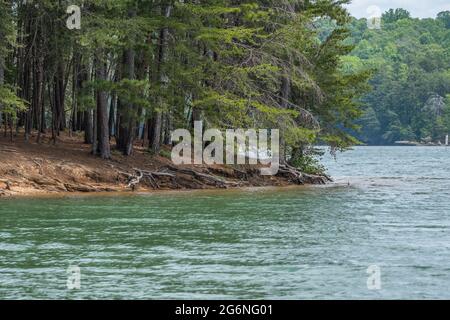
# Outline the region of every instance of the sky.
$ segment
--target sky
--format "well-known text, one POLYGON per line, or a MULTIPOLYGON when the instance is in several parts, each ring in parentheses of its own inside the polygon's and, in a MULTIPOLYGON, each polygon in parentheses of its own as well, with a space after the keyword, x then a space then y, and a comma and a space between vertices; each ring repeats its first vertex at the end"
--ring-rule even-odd
POLYGON ((391 8, 402 8, 406 9, 410 12, 412 17, 423 18, 436 18, 437 13, 448 10, 450 11, 450 0, 353 0, 351 4, 347 6, 351 14, 358 18, 369 17, 373 16, 374 6, 380 7, 382 13, 391 8))

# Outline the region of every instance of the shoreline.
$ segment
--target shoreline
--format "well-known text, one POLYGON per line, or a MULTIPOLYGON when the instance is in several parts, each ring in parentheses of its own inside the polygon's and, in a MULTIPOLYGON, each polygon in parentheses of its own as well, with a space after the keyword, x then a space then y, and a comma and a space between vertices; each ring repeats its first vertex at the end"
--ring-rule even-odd
POLYGON ((82 137, 62 135, 54 146, 49 137, 43 137, 41 143, 36 143, 33 135, 28 142, 17 138, 13 143, 6 138, 0 136, 0 198, 5 198, 80 195, 85 195, 153 193, 201 190, 240 190, 244 188, 279 187, 314 184, 324 184, 330 180, 326 175, 312 175, 300 172, 295 168, 285 165, 280 166, 280 170, 276 176, 260 176, 260 166, 242 165, 231 166, 225 165, 190 165, 174 166, 169 159, 161 155, 151 156, 148 151, 136 144, 134 153, 130 156, 124 156, 114 150, 112 159, 106 160, 91 155, 90 146, 83 143, 82 137))
POLYGON ((331 184, 325 185, 302 185, 290 184, 292 185, 276 186, 264 186, 240 187, 225 189, 218 188, 202 189, 176 189, 154 190, 149 189, 140 191, 133 191, 127 190, 106 192, 102 191, 96 192, 59 192, 19 193, 6 196, 0 196, 0 200, 29 199, 54 199, 77 198, 93 198, 97 197, 101 198, 124 197, 132 197, 168 195, 176 195, 199 194, 205 195, 209 194, 214 195, 214 194, 250 192, 263 192, 287 190, 307 190, 311 188, 321 188, 333 185, 331 184))

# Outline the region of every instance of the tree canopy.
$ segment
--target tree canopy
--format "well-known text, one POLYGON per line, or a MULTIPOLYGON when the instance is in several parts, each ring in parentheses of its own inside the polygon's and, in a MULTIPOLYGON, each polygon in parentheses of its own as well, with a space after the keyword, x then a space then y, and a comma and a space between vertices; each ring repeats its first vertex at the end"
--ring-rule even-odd
MULTIPOLYGON (((111 158, 111 146, 126 155, 132 154, 134 144, 139 140, 154 153, 159 153, 162 145, 170 143, 170 131, 178 127, 192 130, 194 121, 202 120, 207 127, 228 128, 244 127, 281 129, 284 156, 292 161, 307 156, 307 151, 314 143, 325 143, 334 149, 345 148, 357 142, 349 133, 357 128, 356 120, 362 115, 359 98, 368 89, 367 81, 372 71, 366 68, 349 68, 346 58, 355 46, 349 42, 351 18, 343 6, 347 1, 322 0, 318 1, 228 1, 220 0, 200 1, 109 0, 49 1, 0 0, 0 68, 5 74, 0 93, 1 125, 18 135, 22 128, 27 141, 35 131, 39 142, 42 135, 50 131, 55 144, 61 131, 84 132, 85 142, 92 145, 92 152, 104 158, 111 158), (74 13, 72 5, 78 5, 81 10, 80 28, 70 26, 74 13), (333 30, 324 36, 319 19, 333 20, 333 30)), ((430 47, 430 54, 444 54, 438 47, 430 47)), ((352 26, 354 33, 358 26, 356 22, 352 26)), ((429 65, 434 70, 439 66, 429 65)))
POLYGON ((403 8, 389 11, 383 15, 381 30, 371 30, 367 28, 365 19, 353 20, 351 24, 351 41, 356 47, 345 60, 351 65, 351 70, 374 69, 374 75, 370 82, 372 89, 363 99, 365 111, 358 123, 362 128, 358 138, 368 144, 390 144, 400 140, 406 140, 443 142, 446 134, 450 133, 450 29, 449 21, 450 15, 448 11, 439 13, 436 19, 413 19, 403 8))

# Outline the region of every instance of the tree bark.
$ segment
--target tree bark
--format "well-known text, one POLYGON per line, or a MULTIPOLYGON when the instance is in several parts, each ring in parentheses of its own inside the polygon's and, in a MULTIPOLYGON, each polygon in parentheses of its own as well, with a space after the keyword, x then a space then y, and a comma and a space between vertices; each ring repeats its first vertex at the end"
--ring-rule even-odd
POLYGON ((84 119, 85 139, 85 144, 93 144, 94 140, 93 135, 93 123, 92 110, 86 110, 84 113, 84 119))
MULTIPOLYGON (((4 58, 0 56, 0 85, 1 87, 4 83, 4 58)), ((1 128, 2 120, 2 114, 1 109, 2 111, 2 106, 0 102, 0 126, 1 128)), ((5 117, 5 121, 6 123, 6 119, 5 117)))
MULTIPOLYGON (((281 83, 281 90, 280 94, 281 94, 280 104, 283 109, 287 109, 289 106, 289 101, 291 93, 291 82, 287 74, 282 76, 281 83)), ((286 144, 284 139, 283 134, 281 134, 280 141, 280 162, 285 164, 286 160, 286 144)))
POLYGON ((110 139, 114 136, 116 135, 116 125, 115 127, 116 120, 115 122, 116 115, 117 99, 117 95, 114 93, 112 93, 110 105, 109 116, 109 133, 110 139))
MULTIPOLYGON (((33 95, 33 106, 35 117, 35 119, 38 131, 37 142, 39 143, 41 138, 41 134, 44 129, 45 131, 45 119, 44 96, 44 58, 41 52, 36 52, 35 63, 35 67, 33 95)), ((41 38, 39 42, 41 44, 41 38)), ((40 49, 42 50, 41 45, 40 49)))
POLYGON ((65 107, 64 109, 65 102, 65 88, 64 75, 65 75, 63 63, 60 58, 57 64, 57 73, 54 80, 54 86, 55 105, 57 124, 57 130, 58 136, 60 131, 65 129, 66 124, 65 113, 65 107))
MULTIPOLYGON (((117 147, 124 155, 128 156, 132 154, 133 150, 134 136, 135 132, 134 131, 136 119, 134 119, 135 114, 134 110, 135 106, 131 103, 125 103, 119 99, 118 104, 118 127, 116 139, 117 143, 117 147)), ((136 54, 134 48, 129 48, 123 53, 122 75, 121 79, 128 79, 132 80, 136 78, 135 71, 135 66, 136 54)), ((136 9, 131 9, 128 14, 129 18, 131 19, 136 16, 136 9)))
POLYGON ((4 58, 2 57, 0 57, 0 85, 3 85, 4 83, 4 58))
MULTIPOLYGON (((84 130, 84 144, 94 144, 93 131, 93 118, 91 109, 85 109, 82 113, 82 119, 83 123, 82 126, 84 130)), ((84 88, 85 84, 89 79, 89 74, 90 74, 88 66, 82 62, 79 72, 77 76, 77 80, 78 84, 77 85, 78 93, 81 94, 84 88)), ((81 123, 81 118, 80 121, 81 123)))
MULTIPOLYGON (((167 59, 169 27, 165 27, 160 30, 159 50, 157 70, 158 70, 158 79, 161 86, 164 86, 167 80, 164 71, 164 65, 167 59)), ((162 131, 162 126, 163 116, 161 110, 156 110, 154 113, 152 127, 151 148, 152 152, 156 154, 159 153, 161 147, 162 131)), ((165 18, 170 18, 172 10, 172 5, 167 5, 164 11, 165 18)), ((163 103, 162 98, 158 98, 158 104, 161 108, 163 103)))
MULTIPOLYGON (((124 138, 123 154, 127 156, 131 155, 133 150, 133 144, 134 140, 135 130, 134 131, 136 119, 134 119, 134 111, 135 107, 132 103, 128 103, 128 114, 126 123, 123 124, 126 125, 126 134, 124 138)), ((136 54, 134 49, 128 49, 126 55, 126 66, 128 70, 127 75, 130 80, 135 78, 135 62, 136 54)), ((135 16, 137 12, 133 11, 129 16, 135 16)))
MULTIPOLYGON (((102 159, 110 159, 111 155, 109 137, 109 123, 107 103, 107 93, 101 89, 97 89, 97 123, 98 153, 102 159)), ((100 54, 96 61, 96 76, 97 80, 107 81, 107 74, 106 65, 102 58, 100 54)))

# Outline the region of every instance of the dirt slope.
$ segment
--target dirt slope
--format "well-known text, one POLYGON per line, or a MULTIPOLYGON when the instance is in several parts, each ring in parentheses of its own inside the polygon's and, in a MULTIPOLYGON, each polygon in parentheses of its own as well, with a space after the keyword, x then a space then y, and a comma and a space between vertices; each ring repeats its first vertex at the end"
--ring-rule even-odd
POLYGON ((22 136, 15 137, 12 144, 7 137, 0 136, 0 196, 33 195, 54 193, 77 192, 98 192, 129 191, 133 190, 148 191, 159 189, 189 189, 228 188, 252 186, 283 186, 298 183, 293 175, 285 173, 275 177, 262 177, 257 168, 248 166, 196 166, 174 167, 169 159, 159 156, 152 156, 141 146, 137 144, 135 153, 130 157, 125 157, 115 150, 111 160, 103 160, 91 155, 89 145, 85 145, 81 136, 69 137, 66 133, 60 137, 55 146, 49 138, 45 136, 40 144, 36 144, 36 137, 32 136, 29 142, 25 142, 22 136))

